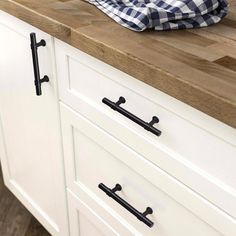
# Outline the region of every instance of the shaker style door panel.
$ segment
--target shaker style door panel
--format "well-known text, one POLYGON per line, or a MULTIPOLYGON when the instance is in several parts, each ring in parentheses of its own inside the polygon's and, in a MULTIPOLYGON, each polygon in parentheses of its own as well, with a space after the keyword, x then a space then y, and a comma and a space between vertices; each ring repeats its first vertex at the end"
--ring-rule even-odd
POLYGON ((56 87, 55 79, 53 73, 53 44, 52 37, 17 19, 0 11, 0 103, 0 117, 2 134, 1 139, 0 151, 5 181, 8 187, 45 227, 48 231, 54 235, 67 235, 67 226, 66 205, 64 183, 59 125, 59 120, 56 87), (35 81, 30 44, 30 33, 35 32, 37 43, 42 39, 46 41, 46 46, 38 47, 37 51, 38 55, 38 64, 41 78, 45 75, 49 76, 50 81, 41 84, 42 90, 42 95, 37 97, 34 79, 35 81))
POLYGON ((201 235, 205 234, 215 236, 224 235, 233 235, 236 231, 236 227, 234 220, 228 218, 227 214, 220 210, 159 168, 143 158, 143 157, 111 136, 108 132, 97 126, 91 121, 87 119, 81 114, 74 111, 61 102, 61 111, 63 142, 67 185, 69 189, 80 198, 86 194, 87 198, 91 198, 106 210, 111 216, 106 216, 105 220, 110 223, 112 217, 116 217, 117 221, 121 222, 130 229, 140 233, 140 235, 166 236, 183 235, 201 235), (146 212, 147 208, 151 208, 152 211, 146 212), (222 222, 221 226, 217 222, 222 222))

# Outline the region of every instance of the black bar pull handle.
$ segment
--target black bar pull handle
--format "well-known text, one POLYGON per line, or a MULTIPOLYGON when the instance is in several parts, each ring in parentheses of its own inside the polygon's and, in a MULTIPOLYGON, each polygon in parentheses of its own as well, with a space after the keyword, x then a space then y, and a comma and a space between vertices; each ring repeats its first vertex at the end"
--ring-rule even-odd
POLYGON ((114 110, 120 113, 129 119, 143 127, 145 130, 149 131, 154 134, 158 136, 160 136, 162 132, 153 126, 155 124, 159 122, 159 121, 158 117, 154 116, 153 117, 151 121, 152 122, 146 122, 131 113, 120 106, 122 104, 126 102, 125 98, 121 96, 117 102, 113 102, 106 98, 106 97, 102 99, 102 102, 114 110))
POLYGON ((146 209, 143 213, 141 212, 140 212, 128 203, 123 199, 116 194, 117 191, 121 191, 122 189, 121 185, 120 184, 116 184, 116 186, 112 189, 108 188, 107 186, 102 183, 101 182, 98 186, 101 190, 105 192, 106 194, 117 202, 121 205, 131 213, 135 216, 141 221, 149 227, 151 228, 154 224, 151 220, 146 217, 148 215, 153 213, 153 212, 152 208, 148 207, 146 209))
POLYGON ((46 74, 41 80, 40 75, 39 65, 38 56, 38 47, 42 47, 41 46, 45 47, 46 46, 46 42, 45 40, 41 40, 38 44, 36 39, 36 35, 35 33, 31 33, 30 36, 31 44, 32 56, 33 62, 34 74, 35 80, 34 80, 36 91, 36 95, 38 96, 42 95, 42 93, 41 84, 45 82, 49 82, 49 78, 46 74))

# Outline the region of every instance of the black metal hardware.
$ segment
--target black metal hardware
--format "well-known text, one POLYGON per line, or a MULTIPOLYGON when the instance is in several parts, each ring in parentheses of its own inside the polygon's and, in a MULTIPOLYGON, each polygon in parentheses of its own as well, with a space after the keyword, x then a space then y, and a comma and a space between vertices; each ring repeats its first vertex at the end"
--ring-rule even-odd
POLYGON ((154 134, 158 136, 159 136, 161 135, 161 131, 152 126, 160 121, 159 120, 158 117, 154 116, 153 117, 151 122, 149 122, 149 123, 142 120, 138 117, 134 115, 120 106, 122 104, 126 102, 125 98, 121 96, 117 102, 113 102, 106 98, 103 98, 102 102, 107 105, 114 110, 120 113, 131 120, 143 127, 145 130, 149 131, 154 134))
POLYGON ((34 80, 36 91, 36 95, 38 96, 42 95, 42 93, 41 84, 45 82, 49 82, 49 78, 46 74, 41 80, 40 75, 39 67, 38 56, 38 47, 42 47, 41 46, 45 47, 46 46, 46 42, 45 40, 41 40, 38 44, 36 40, 36 35, 35 33, 31 33, 30 35, 31 45, 32 54, 33 64, 35 80, 34 80))
POLYGON ((153 213, 153 212, 152 208, 148 207, 147 206, 146 210, 142 213, 137 210, 123 199, 116 194, 117 191, 121 191, 122 189, 121 185, 120 184, 116 184, 116 186, 112 189, 108 188, 107 186, 102 183, 101 182, 98 186, 101 190, 105 192, 106 194, 117 202, 121 205, 131 213, 135 216, 141 221, 149 227, 151 228, 154 224, 151 220, 149 220, 146 216, 153 213))

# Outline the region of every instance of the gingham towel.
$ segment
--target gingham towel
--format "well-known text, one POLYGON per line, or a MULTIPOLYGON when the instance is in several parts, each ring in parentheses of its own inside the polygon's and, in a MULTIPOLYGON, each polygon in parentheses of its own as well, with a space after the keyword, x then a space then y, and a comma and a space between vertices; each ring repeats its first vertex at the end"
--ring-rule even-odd
POLYGON ((222 18, 226 16, 228 9, 228 5, 227 0, 86 0, 101 10, 110 17, 123 26, 135 31, 142 31, 149 28, 153 28, 156 30, 160 30, 183 29, 190 28, 205 27, 219 22, 222 18))

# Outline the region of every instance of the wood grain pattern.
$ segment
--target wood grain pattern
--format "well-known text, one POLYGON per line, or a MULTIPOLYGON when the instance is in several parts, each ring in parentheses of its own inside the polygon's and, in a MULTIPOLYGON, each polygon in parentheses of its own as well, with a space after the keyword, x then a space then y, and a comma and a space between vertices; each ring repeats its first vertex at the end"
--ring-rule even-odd
POLYGON ((1 169, 0 165, 0 235, 3 236, 51 236, 39 223, 24 207, 15 197, 4 185, 3 180, 1 169))
POLYGON ((236 0, 229 0, 230 6, 230 10, 228 16, 219 24, 207 28, 175 31, 167 32, 155 32, 150 30, 140 33, 133 32, 118 25, 93 6, 81 0, 5 0, 0 2, 0 9, 5 11, 27 22, 85 52, 123 71, 148 84, 190 105, 231 126, 236 128, 236 11, 236 0))

